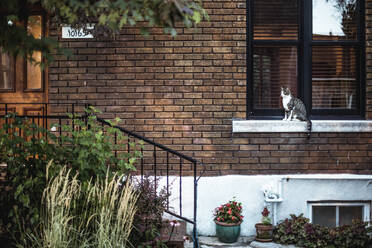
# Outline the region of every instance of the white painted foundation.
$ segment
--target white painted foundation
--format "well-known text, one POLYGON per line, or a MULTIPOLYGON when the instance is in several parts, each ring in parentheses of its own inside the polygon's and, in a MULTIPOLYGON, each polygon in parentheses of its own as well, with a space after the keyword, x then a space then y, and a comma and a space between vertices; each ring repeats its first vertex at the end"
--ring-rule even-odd
MULTIPOLYGON (((242 202, 243 208, 244 221, 241 227, 241 235, 244 236, 254 235, 255 231, 254 224, 260 222, 262 207, 271 203, 266 203, 262 190, 263 186, 269 184, 276 185, 279 180, 282 184, 282 202, 277 203, 277 217, 278 221, 283 220, 291 214, 298 214, 302 213, 309 218, 307 201, 335 200, 340 201, 372 201, 372 175, 356 175, 340 174, 338 175, 277 175, 255 176, 237 176, 233 175, 216 177, 203 177, 199 180, 198 191, 198 214, 197 219, 199 235, 211 236, 215 236, 215 225, 213 221, 213 210, 218 206, 225 203, 234 196, 238 201, 242 202)), ((192 219, 193 217, 193 177, 182 177, 182 214, 192 219)), ((176 212, 179 212, 179 178, 173 176, 169 182, 173 182, 172 189, 172 198, 170 202, 176 212)), ((165 178, 162 178, 160 183, 165 185, 165 178)), ((188 231, 191 231, 192 226, 188 224, 188 231)))

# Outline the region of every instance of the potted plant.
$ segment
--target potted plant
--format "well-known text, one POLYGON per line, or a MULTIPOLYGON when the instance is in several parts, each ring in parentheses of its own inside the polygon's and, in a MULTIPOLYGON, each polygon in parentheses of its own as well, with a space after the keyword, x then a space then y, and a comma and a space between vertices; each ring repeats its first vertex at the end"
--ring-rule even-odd
POLYGON ((268 242, 272 241, 272 235, 273 227, 271 223, 271 219, 269 216, 270 213, 266 206, 264 208, 261 214, 262 214, 262 218, 261 223, 258 223, 255 225, 256 229, 256 234, 257 234, 255 239, 258 241, 263 242, 268 242))
POLYGON ((214 212, 214 221, 216 225, 216 233, 218 238, 221 242, 228 243, 232 243, 236 242, 240 234, 240 225, 243 220, 243 216, 241 215, 242 211, 242 204, 234 199, 216 208, 214 212))

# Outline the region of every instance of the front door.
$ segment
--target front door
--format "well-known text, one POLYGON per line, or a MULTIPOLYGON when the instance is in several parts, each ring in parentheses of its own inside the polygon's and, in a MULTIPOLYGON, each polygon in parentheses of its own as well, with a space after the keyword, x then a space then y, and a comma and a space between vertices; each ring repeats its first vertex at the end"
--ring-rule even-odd
MULTIPOLYGON (((47 114, 46 104, 47 102, 47 82, 46 71, 39 66, 39 64, 42 60, 41 52, 34 52, 33 57, 34 62, 27 61, 20 57, 15 58, 6 53, 0 51, 0 115, 4 115, 5 111, 10 112, 16 112, 20 115, 40 115, 47 114)), ((27 31, 36 38, 40 38, 45 35, 45 23, 43 15, 34 15, 30 16, 26 25, 27 31)))

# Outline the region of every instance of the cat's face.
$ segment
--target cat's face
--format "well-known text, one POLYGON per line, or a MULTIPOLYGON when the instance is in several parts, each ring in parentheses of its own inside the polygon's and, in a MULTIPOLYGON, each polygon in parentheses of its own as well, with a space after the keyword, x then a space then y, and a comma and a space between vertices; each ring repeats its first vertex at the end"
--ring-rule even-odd
POLYGON ((289 88, 287 87, 283 87, 282 85, 281 90, 281 96, 283 97, 291 95, 291 92, 289 88))

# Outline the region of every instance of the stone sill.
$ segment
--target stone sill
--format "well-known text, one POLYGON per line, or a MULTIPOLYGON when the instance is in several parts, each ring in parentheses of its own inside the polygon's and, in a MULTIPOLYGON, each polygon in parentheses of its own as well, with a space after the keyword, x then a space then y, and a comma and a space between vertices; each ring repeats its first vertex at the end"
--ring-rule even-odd
MULTIPOLYGON (((232 125, 232 133, 244 133, 267 132, 307 132, 307 122, 294 121, 272 120, 233 120, 232 125)), ((372 120, 312 120, 312 132, 372 132, 372 120)))

